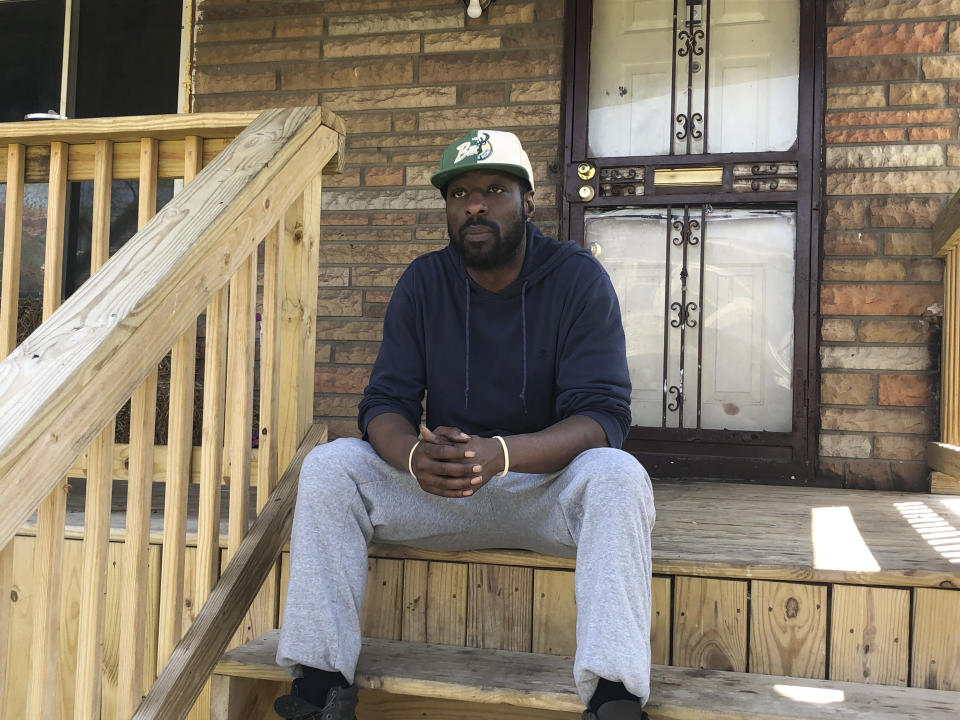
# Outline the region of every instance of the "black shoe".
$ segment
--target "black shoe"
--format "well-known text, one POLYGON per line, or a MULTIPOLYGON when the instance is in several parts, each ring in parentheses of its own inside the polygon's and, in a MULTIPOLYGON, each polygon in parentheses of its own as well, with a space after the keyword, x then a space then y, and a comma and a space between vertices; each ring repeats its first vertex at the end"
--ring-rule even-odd
POLYGON ((600 706, 597 712, 590 710, 585 710, 582 716, 582 720, 649 720, 648 716, 642 709, 642 705, 638 702, 630 700, 617 700, 605 703, 600 706))
POLYGON ((337 686, 331 689, 327 695, 327 702, 322 708, 294 694, 284 695, 275 700, 274 709, 279 716, 288 720, 356 720, 355 712, 358 702, 358 689, 355 684, 345 688, 337 686))

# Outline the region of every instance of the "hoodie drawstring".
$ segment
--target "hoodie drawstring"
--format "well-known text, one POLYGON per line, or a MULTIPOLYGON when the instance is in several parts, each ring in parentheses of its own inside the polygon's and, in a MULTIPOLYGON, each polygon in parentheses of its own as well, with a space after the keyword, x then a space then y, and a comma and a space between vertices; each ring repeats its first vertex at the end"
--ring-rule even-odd
POLYGON ((526 327, 525 304, 525 295, 527 287, 527 282, 525 279, 521 288, 521 319, 522 341, 522 376, 523 374, 521 391, 519 396, 521 400, 524 414, 527 413, 525 394, 527 379, 527 340, 526 327))
POLYGON ((465 276, 466 302, 465 333, 465 385, 464 389, 465 401, 465 408, 469 408, 469 400, 470 340, 470 281, 469 276, 465 276))

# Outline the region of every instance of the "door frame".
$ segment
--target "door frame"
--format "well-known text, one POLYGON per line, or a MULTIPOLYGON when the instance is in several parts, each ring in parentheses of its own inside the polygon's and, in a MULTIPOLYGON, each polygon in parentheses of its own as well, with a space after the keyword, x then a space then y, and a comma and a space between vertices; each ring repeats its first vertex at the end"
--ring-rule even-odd
MULTIPOLYGON (((792 432, 734 431, 694 429, 632 427, 622 447, 639 458, 653 476, 714 480, 741 480, 782 484, 836 485, 836 481, 816 479, 819 420, 819 296, 822 183, 824 66, 826 55, 824 4, 815 0, 800 0, 800 70, 797 144, 791 152, 685 155, 646 157, 589 158, 596 168, 636 165, 646 168, 646 178, 652 178, 655 168, 759 162, 797 162, 799 184, 795 193, 738 192, 718 201, 718 194, 692 190, 660 192, 648 181, 646 195, 630 197, 630 206, 701 204, 751 206, 785 204, 797 210, 794 309, 793 420, 792 432)), ((566 18, 562 110, 563 186, 559 196, 562 238, 584 244, 584 217, 587 206, 576 193, 584 183, 577 175, 577 163, 587 159, 587 96, 590 68, 589 56, 593 11, 593 0, 566 0, 566 18)), ((597 192, 589 207, 624 207, 624 198, 601 198, 597 192)))

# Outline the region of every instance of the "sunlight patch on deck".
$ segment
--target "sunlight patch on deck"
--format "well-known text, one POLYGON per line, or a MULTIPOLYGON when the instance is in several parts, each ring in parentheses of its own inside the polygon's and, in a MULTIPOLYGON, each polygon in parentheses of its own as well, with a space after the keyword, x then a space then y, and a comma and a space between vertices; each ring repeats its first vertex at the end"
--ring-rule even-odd
MULTIPOLYGON (((950 522, 922 501, 893 503, 901 514, 924 540, 943 557, 953 564, 960 564, 960 531, 950 522)), ((955 511, 948 502, 944 501, 948 508, 955 511)))
POLYGON ((814 704, 829 704, 842 702, 846 699, 844 691, 835 689, 796 685, 776 684, 772 687, 776 693, 793 701, 814 704))
POLYGON ((811 508, 811 534, 814 568, 822 570, 833 570, 875 572, 881 569, 875 558, 863 538, 848 506, 811 508))

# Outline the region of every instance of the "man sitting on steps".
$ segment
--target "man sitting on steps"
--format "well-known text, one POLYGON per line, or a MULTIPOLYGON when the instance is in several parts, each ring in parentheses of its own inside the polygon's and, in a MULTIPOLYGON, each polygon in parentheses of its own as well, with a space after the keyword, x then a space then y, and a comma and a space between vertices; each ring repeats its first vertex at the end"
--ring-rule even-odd
POLYGON ((513 133, 479 129, 448 145, 432 181, 445 198, 450 245, 415 259, 399 280, 387 310, 381 348, 358 411, 363 439, 340 439, 312 450, 302 466, 291 544, 291 572, 277 663, 301 668, 290 694, 276 700, 276 712, 287 719, 353 720, 357 701, 354 673, 361 646, 361 611, 367 571, 367 545, 372 541, 446 550, 515 547, 576 558, 577 646, 573 675, 589 720, 640 720, 649 693, 651 552, 650 535, 655 516, 649 476, 635 458, 619 449, 630 426, 630 384, 618 301, 606 272, 587 250, 546 237, 528 220, 534 212, 534 181, 529 159, 513 133), (426 420, 420 423, 426 393, 426 420))

